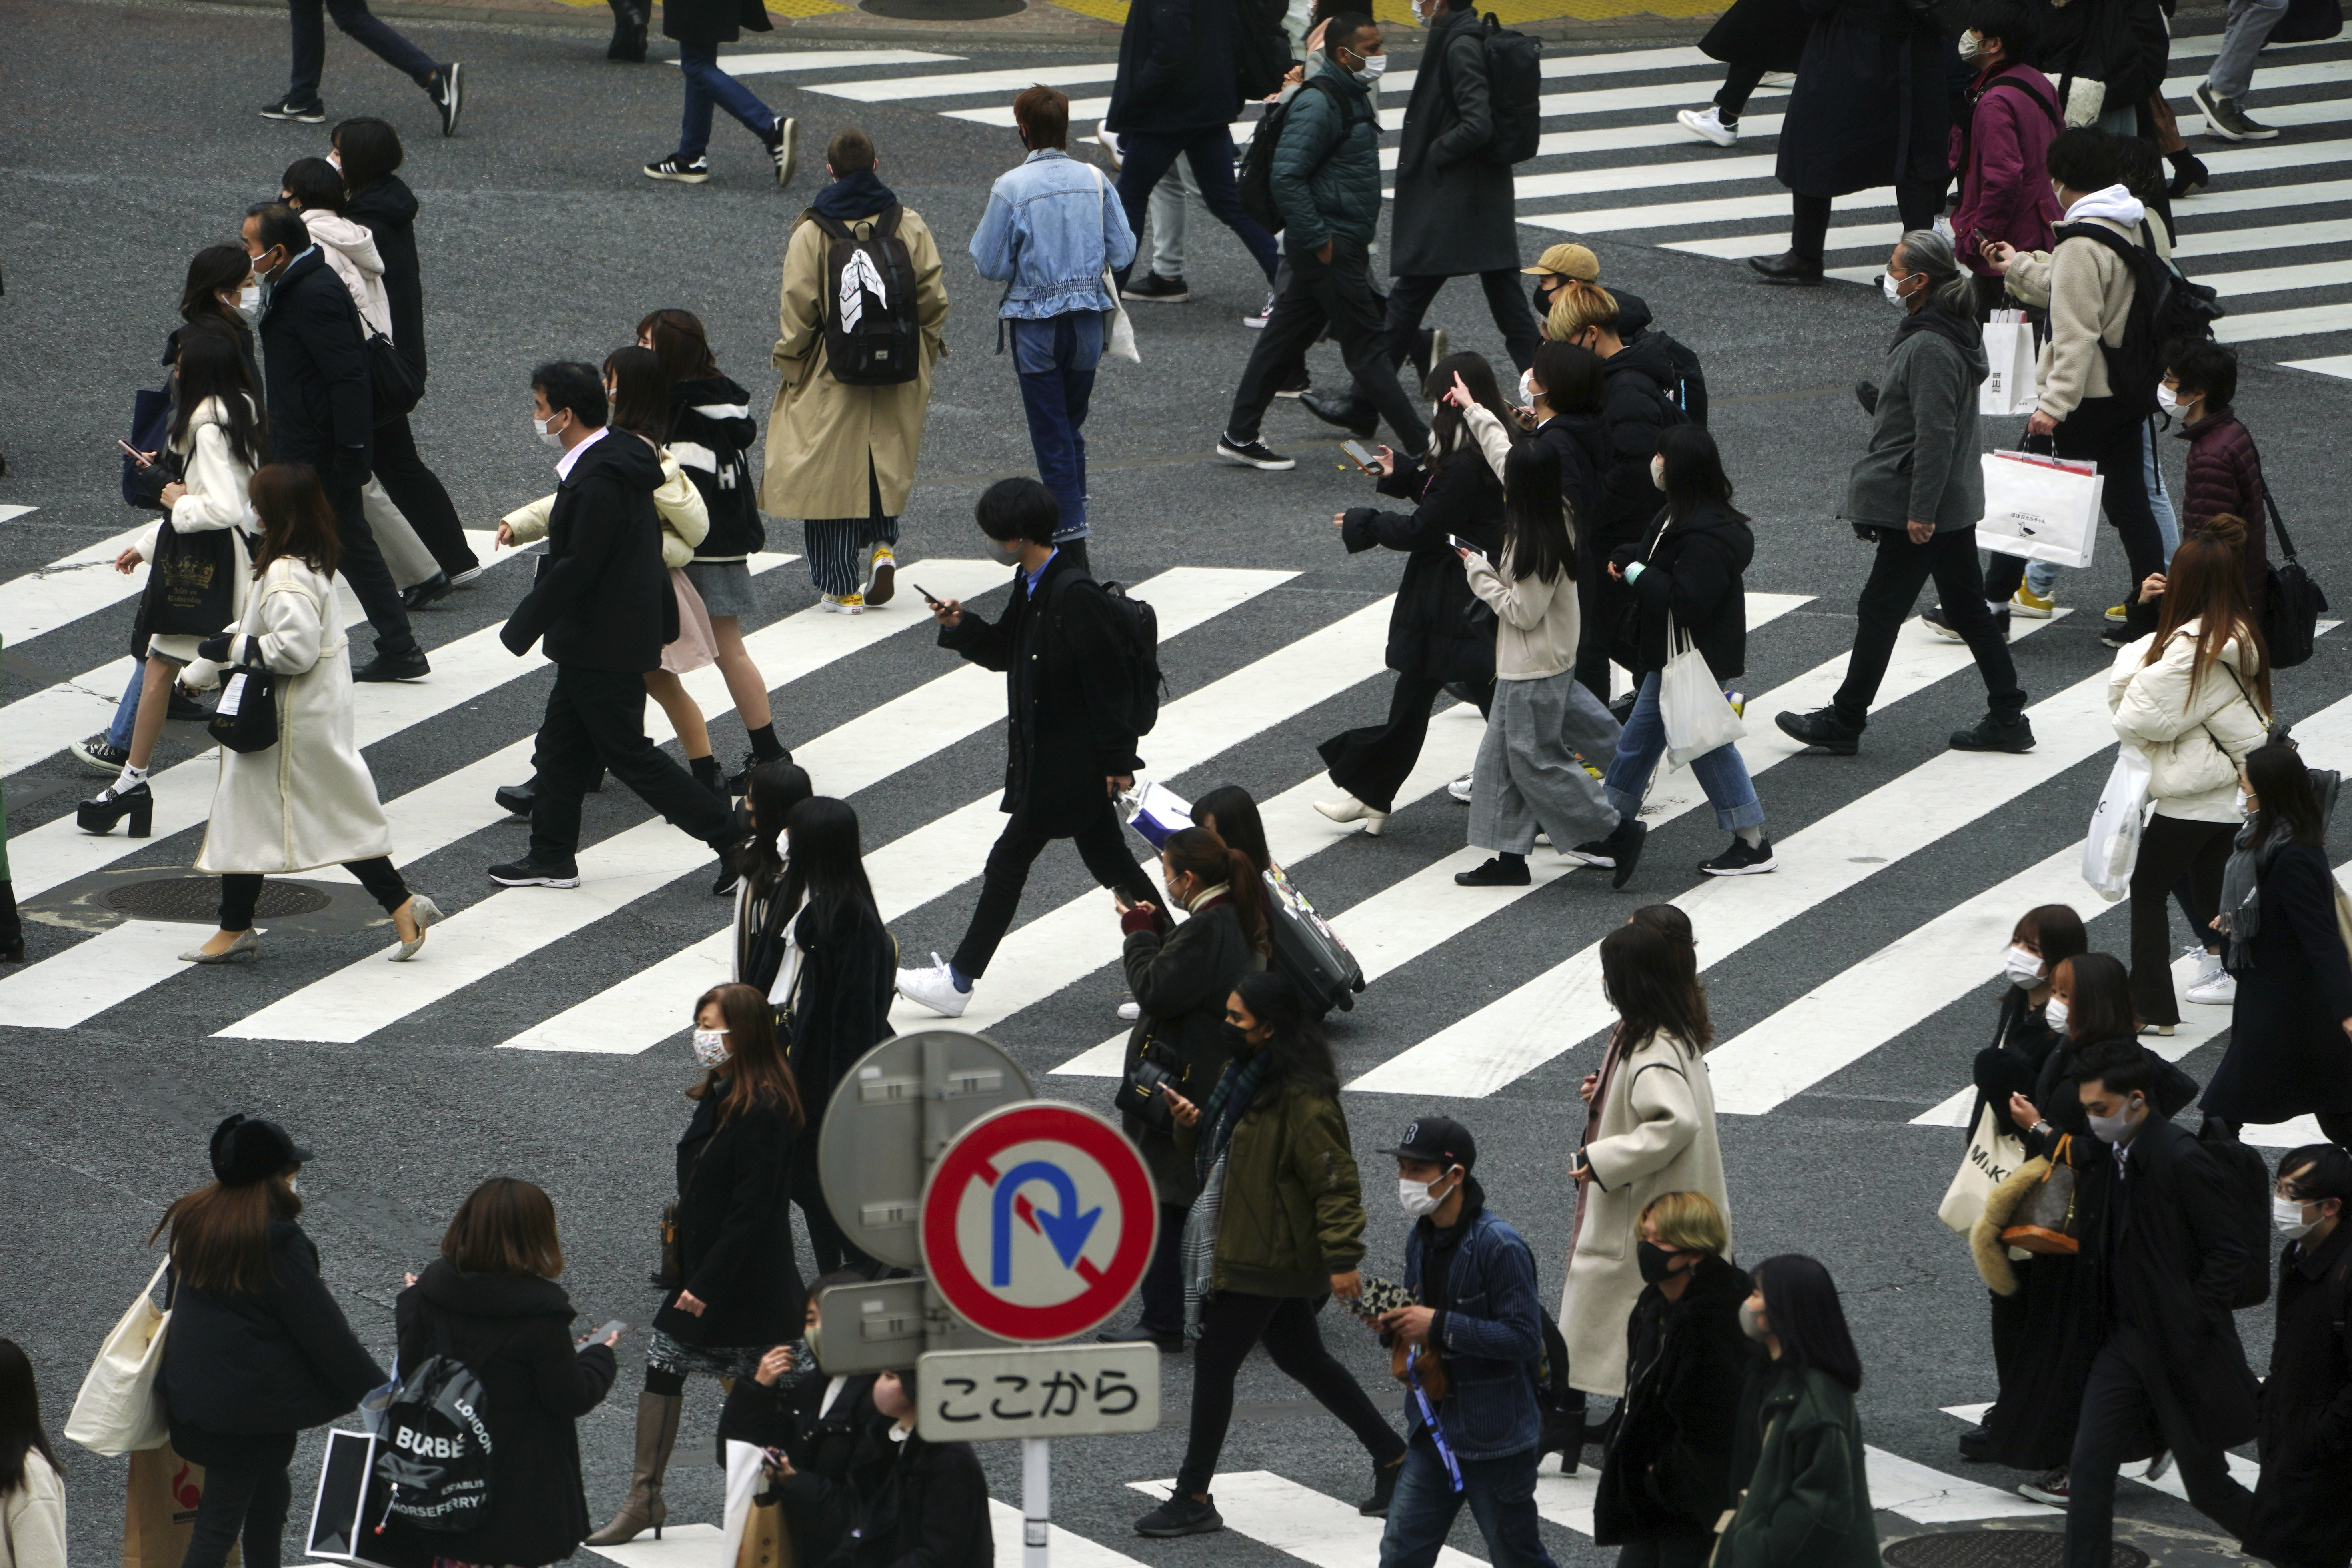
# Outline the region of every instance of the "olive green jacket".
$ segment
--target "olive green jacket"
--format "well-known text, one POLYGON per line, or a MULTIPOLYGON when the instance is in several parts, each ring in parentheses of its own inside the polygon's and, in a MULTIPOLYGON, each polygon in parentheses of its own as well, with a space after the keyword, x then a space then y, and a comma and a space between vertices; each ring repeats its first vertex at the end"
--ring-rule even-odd
POLYGON ((1767 1361, 1750 1370, 1749 1385, 1742 1399, 1738 1451, 1756 1458, 1716 1557, 1715 1568, 1879 1568, 1881 1558, 1865 1474, 1865 1455, 1852 1394, 1842 1384, 1818 1369, 1791 1373, 1767 1361))
MULTIPOLYGON (((1320 1297, 1329 1292, 1329 1276, 1356 1269, 1364 1253, 1360 1183, 1343 1112, 1335 1099, 1291 1083, 1263 1089, 1235 1127, 1229 1148, 1213 1258, 1213 1289, 1269 1297, 1320 1297)), ((1197 1145, 1200 1129, 1178 1129, 1178 1146, 1189 1154, 1197 1145)))

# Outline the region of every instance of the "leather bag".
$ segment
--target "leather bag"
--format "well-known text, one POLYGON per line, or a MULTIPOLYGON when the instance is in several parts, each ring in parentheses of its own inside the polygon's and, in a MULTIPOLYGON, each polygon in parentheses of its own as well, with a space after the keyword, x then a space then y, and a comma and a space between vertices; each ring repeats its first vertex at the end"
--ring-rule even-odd
POLYGON ((2080 1251, 2080 1216, 2077 1200, 2077 1177, 2071 1161, 2071 1134, 2061 1137, 2045 1173, 2015 1217, 2017 1221, 2001 1231, 2000 1240, 2007 1245, 2038 1255, 2072 1256, 2080 1251))

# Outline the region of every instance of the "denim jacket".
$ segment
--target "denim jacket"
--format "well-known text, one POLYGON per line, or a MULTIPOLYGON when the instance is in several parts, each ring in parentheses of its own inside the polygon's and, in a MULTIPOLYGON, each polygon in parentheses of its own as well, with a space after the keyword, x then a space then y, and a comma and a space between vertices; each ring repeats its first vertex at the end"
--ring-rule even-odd
POLYGON ((1111 310, 1117 302, 1103 283, 1103 272, 1130 265, 1138 248, 1113 181, 1059 149, 1039 149, 995 181, 982 218, 971 242, 970 254, 982 277, 1011 284, 998 310, 1001 318, 1041 320, 1070 312, 1111 310))
MULTIPOLYGON (((1517 1454, 1535 1447, 1540 1431, 1534 1375, 1542 1351, 1543 1316, 1536 1293, 1536 1271, 1531 1253, 1514 1227, 1479 1205, 1460 1222, 1469 1228, 1457 1246, 1447 1277, 1448 1305, 1436 1315, 1430 1338, 1443 1358, 1448 1390, 1436 1410, 1447 1444, 1461 1459, 1487 1459, 1517 1454)), ((1434 1232, 1426 1222, 1417 1222, 1407 1239, 1404 1286, 1419 1294, 1425 1243, 1434 1232)), ((1416 1402, 1408 1401, 1409 1426, 1422 1425, 1416 1402)))

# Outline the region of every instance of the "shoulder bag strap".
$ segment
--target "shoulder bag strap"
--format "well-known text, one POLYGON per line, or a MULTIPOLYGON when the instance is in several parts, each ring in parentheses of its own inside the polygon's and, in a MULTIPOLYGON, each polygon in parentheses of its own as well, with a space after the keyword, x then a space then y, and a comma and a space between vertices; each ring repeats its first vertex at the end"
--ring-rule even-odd
POLYGON ((2267 482, 2266 472, 2258 446, 2247 432, 2248 443, 2255 457, 2257 479, 2262 489, 2264 506, 2273 530, 2279 539, 2282 555, 2290 563, 2296 562, 2296 555, 2279 509, 2267 482))

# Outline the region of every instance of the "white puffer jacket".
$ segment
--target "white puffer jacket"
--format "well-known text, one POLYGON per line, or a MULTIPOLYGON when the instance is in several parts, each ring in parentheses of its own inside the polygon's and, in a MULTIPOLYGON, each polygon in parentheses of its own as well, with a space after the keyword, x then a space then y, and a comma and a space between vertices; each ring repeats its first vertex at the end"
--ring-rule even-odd
POLYGON ((351 294, 367 330, 390 339, 393 331, 389 300, 383 280, 384 267, 372 231, 363 225, 333 213, 313 208, 299 213, 330 268, 335 271, 351 294))
POLYGON ((2154 663, 2145 663, 2152 637, 2140 638, 2120 650, 2111 669, 2108 694, 2116 730, 2122 743, 2138 745, 2152 763, 2150 795, 2160 815, 2176 819, 2234 823, 2240 816, 2235 799, 2242 760, 2266 737, 2267 720, 2252 699, 2259 657, 2247 640, 2232 637, 2192 691, 2189 677, 2201 623, 2193 619, 2178 627, 2154 663))

